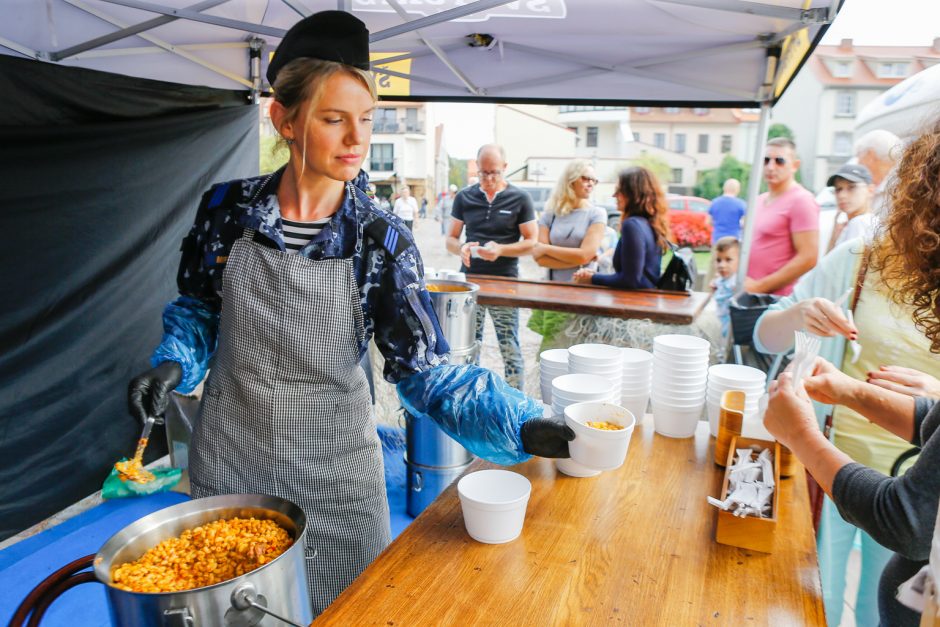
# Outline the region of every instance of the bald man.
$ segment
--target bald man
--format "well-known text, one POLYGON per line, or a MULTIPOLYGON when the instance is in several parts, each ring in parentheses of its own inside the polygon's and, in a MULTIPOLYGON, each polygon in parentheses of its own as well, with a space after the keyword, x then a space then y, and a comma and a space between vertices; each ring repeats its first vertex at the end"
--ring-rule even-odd
MULTIPOLYGON (((459 191, 454 199, 446 244, 447 250, 461 258, 461 272, 511 277, 518 277, 518 258, 530 254, 537 240, 538 231, 532 200, 525 191, 509 183, 504 176, 507 165, 504 148, 495 144, 486 144, 479 149, 477 157, 480 181, 459 191), (466 241, 460 241, 466 226, 466 241)), ((476 311, 476 340, 482 341, 486 313, 492 319, 504 364, 506 382, 522 391, 524 380, 524 364, 519 338, 519 309, 478 304, 476 311)))
POLYGON ((886 130, 878 129, 866 133, 855 142, 854 152, 859 164, 863 165, 869 170, 875 188, 872 204, 873 212, 877 220, 884 220, 890 210, 890 200, 887 195, 886 188, 900 155, 902 142, 898 136, 886 130))
POLYGON ((741 187, 738 179, 730 178, 723 183, 723 194, 713 200, 709 212, 713 226, 712 239, 712 245, 723 237, 730 236, 740 240, 741 222, 746 212, 746 203, 738 197, 741 187))

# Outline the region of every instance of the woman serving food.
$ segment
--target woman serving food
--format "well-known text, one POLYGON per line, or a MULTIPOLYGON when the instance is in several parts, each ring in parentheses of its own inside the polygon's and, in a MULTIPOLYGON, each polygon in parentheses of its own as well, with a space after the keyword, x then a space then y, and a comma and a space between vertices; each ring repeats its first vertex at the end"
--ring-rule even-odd
POLYGON ((289 163, 272 175, 218 184, 204 194, 191 230, 183 242, 178 281, 181 295, 164 309, 164 339, 151 358, 153 368, 132 380, 129 389, 129 409, 139 419, 164 413, 169 390, 192 391, 212 365, 192 441, 189 470, 193 497, 230 493, 262 493, 289 499, 303 508, 308 522, 306 545, 308 583, 315 613, 321 612, 391 540, 382 461, 367 382, 359 362, 373 336, 385 359, 385 378, 396 384, 409 412, 425 411, 474 454, 502 463, 522 462, 528 455, 567 456, 567 442, 575 436, 560 422, 541 419, 541 405, 507 389, 493 374, 473 366, 446 366, 447 347, 424 285, 422 260, 409 231, 398 218, 376 207, 364 191, 368 181, 359 168, 369 149, 376 92, 369 68, 368 33, 363 23, 344 11, 325 11, 301 20, 287 32, 269 64, 267 76, 275 91, 270 118, 289 148, 289 163), (486 386, 467 385, 485 379, 486 386))

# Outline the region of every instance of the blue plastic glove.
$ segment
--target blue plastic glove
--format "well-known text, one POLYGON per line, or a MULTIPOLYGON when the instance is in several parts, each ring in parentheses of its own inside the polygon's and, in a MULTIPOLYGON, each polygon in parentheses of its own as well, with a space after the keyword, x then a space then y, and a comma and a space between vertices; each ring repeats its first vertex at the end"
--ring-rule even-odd
MULTIPOLYGON (((443 365, 413 375, 399 382, 397 389, 403 408, 411 415, 432 420, 446 433, 475 455, 491 462, 503 465, 513 465, 528 460, 531 456, 527 450, 537 454, 541 449, 531 437, 527 438, 528 447, 523 445, 522 426, 526 421, 533 420, 533 424, 525 430, 543 441, 547 435, 563 439, 565 444, 575 436, 572 432, 551 428, 551 435, 542 428, 542 407, 540 403, 512 387, 491 371, 474 365, 443 365)), ((556 442, 552 450, 559 448, 556 442)))
POLYGON ((182 378, 175 390, 184 393, 189 393, 199 384, 206 374, 210 360, 216 348, 219 323, 219 313, 200 300, 192 297, 182 296, 166 305, 163 315, 164 336, 161 343, 155 350, 151 358, 151 365, 157 368, 162 362, 172 361, 178 363, 182 369, 182 378))

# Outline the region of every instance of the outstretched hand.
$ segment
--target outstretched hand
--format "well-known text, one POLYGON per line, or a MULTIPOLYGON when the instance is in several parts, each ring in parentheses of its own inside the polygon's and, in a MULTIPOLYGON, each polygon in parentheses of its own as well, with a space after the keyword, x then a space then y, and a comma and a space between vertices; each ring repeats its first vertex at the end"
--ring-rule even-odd
POLYGON ((563 417, 558 416, 551 418, 537 418, 529 419, 521 425, 521 438, 524 450, 527 454, 549 458, 570 458, 568 443, 575 438, 575 433, 565 423, 563 417))

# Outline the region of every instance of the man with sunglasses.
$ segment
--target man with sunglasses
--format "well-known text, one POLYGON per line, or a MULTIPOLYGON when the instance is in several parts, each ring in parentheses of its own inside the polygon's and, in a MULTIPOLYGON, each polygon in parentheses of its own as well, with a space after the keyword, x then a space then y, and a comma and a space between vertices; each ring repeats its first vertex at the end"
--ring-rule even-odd
POLYGON ((819 239, 819 208, 812 193, 796 182, 795 176, 800 164, 795 145, 789 138, 777 137, 768 141, 765 150, 763 173, 769 191, 758 196, 749 265, 743 289, 750 293, 771 293, 781 295, 788 295, 798 279, 815 266, 818 257, 819 239))
MULTIPOLYGON (((461 258, 461 272, 511 277, 518 277, 518 258, 530 254, 537 240, 538 232, 532 201, 528 194, 505 180, 506 159, 504 148, 495 144, 488 144, 480 148, 477 155, 480 182, 462 189, 454 199, 446 244, 447 250, 461 258), (465 243, 460 241, 465 225, 467 232, 465 243)), ((493 321, 505 370, 505 381, 516 388, 522 390, 524 378, 524 364, 519 338, 519 309, 478 305, 476 315, 476 339, 482 342, 485 319, 487 311, 493 321)))

